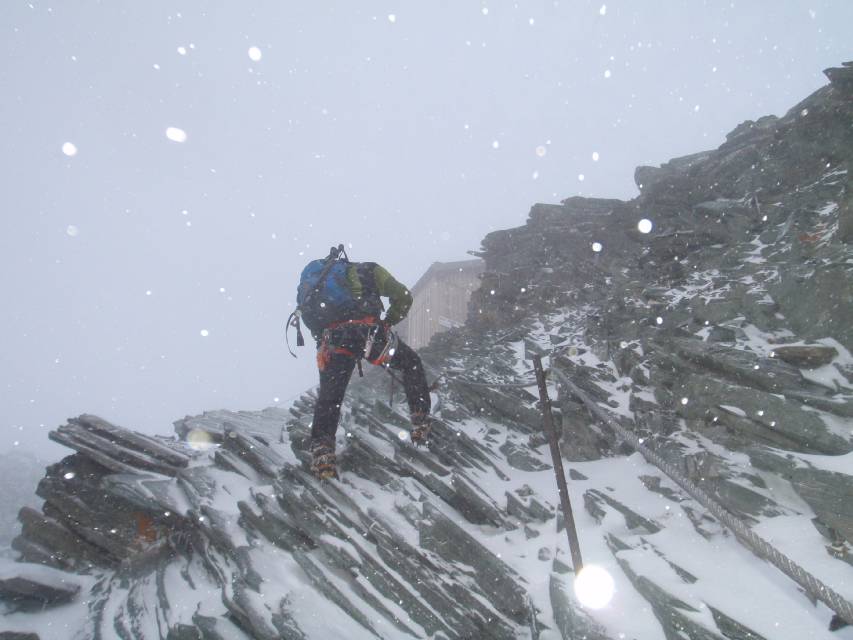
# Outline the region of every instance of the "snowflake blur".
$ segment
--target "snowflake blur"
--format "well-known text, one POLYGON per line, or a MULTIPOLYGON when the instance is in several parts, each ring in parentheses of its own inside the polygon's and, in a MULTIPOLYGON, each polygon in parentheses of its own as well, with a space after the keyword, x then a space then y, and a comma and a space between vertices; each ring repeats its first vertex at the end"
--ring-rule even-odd
POLYGON ((607 570, 595 565, 585 565, 578 574, 574 582, 574 593, 582 605, 591 609, 600 609, 608 605, 612 599, 615 591, 615 586, 613 578, 607 570))
POLYGON ((179 128, 173 127, 168 127, 166 130, 166 137, 173 142, 182 143, 187 140, 187 135, 185 131, 179 128))
POLYGON ((192 429, 187 435, 187 442, 192 449, 199 451, 203 451, 208 449, 214 445, 213 437, 208 432, 201 429, 192 429))

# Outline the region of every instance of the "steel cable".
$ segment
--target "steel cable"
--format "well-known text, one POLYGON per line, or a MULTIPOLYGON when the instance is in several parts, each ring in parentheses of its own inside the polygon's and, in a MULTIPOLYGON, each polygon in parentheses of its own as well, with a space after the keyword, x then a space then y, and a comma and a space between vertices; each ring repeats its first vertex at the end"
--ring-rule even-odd
POLYGON ((552 366, 552 370, 562 384, 586 406, 594 416, 608 425, 625 441, 648 461, 662 471, 692 497, 707 509, 735 534, 736 538, 754 553, 770 562, 815 598, 823 602, 849 624, 853 624, 853 604, 814 576, 754 532, 739 518, 726 509, 712 497, 688 478, 678 469, 659 454, 645 446, 636 435, 624 428, 561 371, 552 366))

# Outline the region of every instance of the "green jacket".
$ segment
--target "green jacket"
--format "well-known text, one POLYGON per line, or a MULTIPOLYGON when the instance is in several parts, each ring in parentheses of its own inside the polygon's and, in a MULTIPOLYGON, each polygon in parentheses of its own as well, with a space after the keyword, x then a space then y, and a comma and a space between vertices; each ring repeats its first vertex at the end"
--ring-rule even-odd
POLYGON ((387 297, 390 303, 385 315, 384 320, 391 325, 395 325, 405 318, 412 305, 413 299, 408 289, 394 278, 386 269, 376 263, 351 263, 347 271, 347 281, 354 298, 375 297, 380 311, 385 308, 379 297, 387 297))

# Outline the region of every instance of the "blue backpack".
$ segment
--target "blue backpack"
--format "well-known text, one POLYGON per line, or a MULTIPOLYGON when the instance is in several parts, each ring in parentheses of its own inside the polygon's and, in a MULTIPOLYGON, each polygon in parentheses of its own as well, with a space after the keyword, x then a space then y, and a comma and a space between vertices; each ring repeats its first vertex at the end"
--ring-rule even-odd
POLYGON ((297 304, 306 326, 315 334, 333 322, 352 317, 357 305, 348 284, 347 273, 350 263, 345 260, 336 260, 330 265, 328 259, 319 259, 311 262, 303 269, 297 291, 297 304))

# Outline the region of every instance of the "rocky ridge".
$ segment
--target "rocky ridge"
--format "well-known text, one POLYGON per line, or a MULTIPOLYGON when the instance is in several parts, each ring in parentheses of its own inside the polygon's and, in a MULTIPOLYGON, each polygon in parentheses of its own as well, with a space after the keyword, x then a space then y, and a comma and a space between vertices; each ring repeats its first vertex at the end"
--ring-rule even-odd
POLYGON ((0 638, 32 632, 42 638, 224 639, 285 638, 617 638, 775 639, 829 636, 830 611, 746 551, 700 505, 596 422, 579 399, 549 381, 585 560, 609 570, 617 590, 609 607, 594 611, 577 601, 534 386, 499 386, 531 379, 530 356, 539 354, 736 514, 849 599, 853 599, 853 474, 853 324, 853 221, 853 65, 826 71, 831 82, 780 118, 767 117, 738 126, 719 149, 636 170, 641 196, 631 201, 571 198, 558 205, 535 205, 525 226, 488 235, 482 243, 486 269, 466 327, 437 336, 422 355, 432 377, 443 376, 435 398, 438 419, 428 451, 407 444, 403 404, 389 402, 387 376, 377 369, 353 384, 338 436, 342 481, 318 484, 304 470, 313 396, 309 392, 288 407, 254 412, 215 411, 177 421, 173 437, 152 438, 84 414, 50 434, 76 453, 49 467, 37 490, 45 506, 21 509, 22 532, 13 545, 21 558, 0 568, 0 595, 6 606, 0 638))

